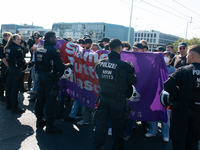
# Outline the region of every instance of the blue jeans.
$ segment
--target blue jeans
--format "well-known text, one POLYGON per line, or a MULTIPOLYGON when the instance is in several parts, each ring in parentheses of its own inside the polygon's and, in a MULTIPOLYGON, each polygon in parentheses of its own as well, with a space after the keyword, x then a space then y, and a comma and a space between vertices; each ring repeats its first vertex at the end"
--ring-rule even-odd
MULTIPOLYGON (((162 125, 161 131, 162 137, 165 138, 165 137, 169 138, 169 134, 170 124, 170 120, 171 110, 167 109, 168 120, 167 123, 161 122, 161 127, 162 125)), ((155 122, 150 122, 149 129, 148 133, 152 134, 156 134, 157 133, 158 125, 158 121, 153 121, 155 122)))
POLYGON ((31 74, 32 72, 31 76, 33 81, 33 84, 32 91, 37 92, 38 84, 38 75, 35 71, 35 64, 32 68, 31 74))
POLYGON ((69 117, 74 118, 75 118, 75 117, 78 112, 80 106, 81 109, 81 113, 83 113, 83 107, 82 103, 81 103, 78 101, 74 100, 74 103, 72 107, 71 114, 70 112, 69 117))
POLYGON ((125 129, 124 134, 129 135, 131 136, 132 134, 133 128, 136 122, 136 120, 128 119, 127 120, 125 124, 125 129))

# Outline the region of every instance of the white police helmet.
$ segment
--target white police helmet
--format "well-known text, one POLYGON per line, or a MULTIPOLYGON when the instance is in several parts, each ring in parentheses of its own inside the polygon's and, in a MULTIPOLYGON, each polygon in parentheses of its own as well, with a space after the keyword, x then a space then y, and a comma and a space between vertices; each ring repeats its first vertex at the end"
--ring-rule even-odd
POLYGON ((140 95, 137 91, 135 87, 132 85, 132 88, 131 93, 132 93, 130 97, 126 99, 132 102, 138 102, 140 99, 140 95))
POLYGON ((70 68, 66 68, 68 69, 64 70, 64 73, 62 77, 60 78, 63 79, 67 79, 69 76, 70 78, 70 76, 72 73, 72 69, 70 68))
POLYGON ((168 92, 163 90, 160 95, 160 101, 163 107, 166 107, 170 105, 169 97, 169 93, 168 92))

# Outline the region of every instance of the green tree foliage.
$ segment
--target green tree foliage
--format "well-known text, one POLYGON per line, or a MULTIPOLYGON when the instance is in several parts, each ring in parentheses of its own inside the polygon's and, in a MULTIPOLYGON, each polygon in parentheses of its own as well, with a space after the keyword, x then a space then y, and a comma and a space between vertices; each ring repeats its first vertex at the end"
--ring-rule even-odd
MULTIPOLYGON (((186 42, 188 47, 189 47, 196 44, 200 44, 200 38, 197 38, 193 37, 193 38, 189 40, 187 38, 186 42)), ((172 44, 174 48, 175 53, 177 53, 178 49, 177 48, 179 43, 181 42, 185 42, 185 39, 179 39, 174 43, 172 44)))

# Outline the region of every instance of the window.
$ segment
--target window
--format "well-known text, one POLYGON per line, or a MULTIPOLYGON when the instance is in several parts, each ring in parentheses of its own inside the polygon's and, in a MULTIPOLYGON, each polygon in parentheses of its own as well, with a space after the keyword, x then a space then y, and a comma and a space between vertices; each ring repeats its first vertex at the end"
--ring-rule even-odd
POLYGON ((147 38, 147 42, 149 42, 149 38, 147 38))
POLYGON ((137 37, 137 33, 135 33, 135 37, 137 37))
POLYGON ((150 39, 150 43, 152 43, 152 39, 150 39))
POLYGON ((144 37, 146 37, 146 33, 144 33, 144 37))
POLYGON ((137 38, 135 38, 135 43, 137 40, 137 38))
POLYGON ((156 39, 154 39, 154 43, 156 43, 156 39))
POLYGON ((148 32, 147 37, 149 37, 149 33, 148 32))
POLYGON ((138 38, 138 41, 140 41, 140 38, 138 38))
POLYGON ((153 33, 151 33, 151 37, 153 37, 153 33))
POLYGON ((154 39, 156 36, 156 34, 154 34, 154 39))
POLYGON ((141 37, 143 37, 143 33, 141 33, 141 37))
POLYGON ((138 37, 140 37, 140 33, 138 33, 138 37))

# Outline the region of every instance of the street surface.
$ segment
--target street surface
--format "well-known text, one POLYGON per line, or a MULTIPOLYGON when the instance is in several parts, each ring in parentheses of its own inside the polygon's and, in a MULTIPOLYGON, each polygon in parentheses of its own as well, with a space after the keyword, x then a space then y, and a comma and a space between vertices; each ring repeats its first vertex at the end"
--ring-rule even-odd
MULTIPOLYGON (((36 130, 36 118, 34 114, 34 102, 29 102, 28 100, 29 94, 23 93, 19 93, 19 107, 26 109, 25 113, 21 114, 15 114, 10 111, 5 109, 6 105, 6 102, 0 100, 0 150, 41 150, 92 150, 92 143, 93 127, 91 121, 89 125, 85 125, 81 126, 75 124, 81 119, 77 119, 77 121, 72 123, 64 122, 61 119, 55 120, 55 125, 63 130, 63 134, 48 134, 43 131, 45 130, 36 130)), ((125 143, 125 150, 172 150, 172 145, 171 140, 169 143, 165 143, 162 141, 162 137, 160 133, 160 127, 158 133, 156 137, 147 139, 139 126, 137 125, 133 132, 131 139, 125 143)), ((102 148, 102 150, 111 150, 112 144, 112 137, 107 135, 106 144, 102 148)), ((71 105, 67 105, 65 113, 66 117, 70 111, 71 105)))

